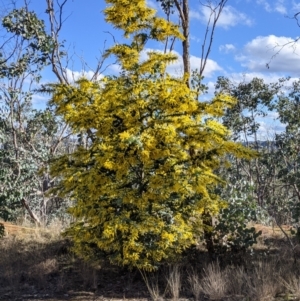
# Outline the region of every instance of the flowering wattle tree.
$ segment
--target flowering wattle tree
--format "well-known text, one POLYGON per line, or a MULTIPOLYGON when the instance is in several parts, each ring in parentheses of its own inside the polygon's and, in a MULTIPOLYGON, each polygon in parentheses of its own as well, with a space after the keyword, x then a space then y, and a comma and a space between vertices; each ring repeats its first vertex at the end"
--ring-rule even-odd
POLYGON ((67 232, 73 238, 76 252, 85 257, 107 256, 112 263, 133 266, 147 270, 155 269, 161 260, 172 258, 188 247, 195 243, 197 231, 202 231, 202 217, 204 213, 216 214, 224 204, 217 196, 211 193, 212 189, 221 180, 212 172, 220 165, 220 159, 229 152, 239 156, 249 156, 248 152, 240 145, 228 140, 228 130, 213 118, 222 116, 224 109, 235 102, 230 96, 220 95, 206 103, 197 101, 197 93, 187 86, 188 73, 181 78, 174 78, 166 72, 166 66, 178 58, 171 53, 149 52, 147 59, 141 62, 140 56, 148 40, 163 41, 169 36, 183 38, 177 26, 155 15, 155 11, 146 6, 145 0, 106 0, 110 5, 105 11, 106 21, 121 29, 130 40, 129 44, 118 44, 109 49, 107 54, 116 56, 122 69, 120 76, 107 76, 96 83, 83 78, 72 86, 55 85, 52 99, 52 103, 57 107, 57 112, 73 130, 74 134, 79 133, 84 136, 86 142, 72 154, 63 156, 52 165, 52 174, 62 177, 61 185, 58 189, 61 195, 70 195, 74 200, 74 206, 69 210, 76 220, 67 232))

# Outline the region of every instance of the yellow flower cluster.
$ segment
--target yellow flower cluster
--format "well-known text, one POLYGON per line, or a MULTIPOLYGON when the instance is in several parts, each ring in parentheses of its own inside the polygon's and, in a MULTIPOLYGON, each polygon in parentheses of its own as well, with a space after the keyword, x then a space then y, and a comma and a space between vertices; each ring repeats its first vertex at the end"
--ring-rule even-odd
POLYGON ((162 40, 171 35, 181 37, 178 27, 173 24, 155 16, 154 11, 146 6, 145 0, 106 0, 110 5, 105 11, 107 21, 124 31, 126 35, 133 34, 131 45, 116 45, 107 52, 116 56, 124 71, 119 77, 105 77, 99 82, 92 82, 86 79, 79 80, 73 86, 57 85, 51 102, 57 106, 57 114, 62 116, 72 129, 74 134, 81 133, 87 140, 86 145, 77 149, 74 153, 59 159, 52 167, 52 173, 61 176, 63 180, 60 190, 61 195, 71 194, 76 204, 69 211, 78 221, 67 231, 74 239, 76 251, 84 256, 95 254, 95 246, 110 258, 113 263, 133 266, 148 270, 154 269, 162 259, 171 258, 195 242, 195 234, 204 211, 216 213, 223 204, 217 197, 211 195, 211 187, 220 181, 213 172, 219 165, 221 157, 230 152, 242 156, 246 152, 243 148, 227 140, 229 132, 213 118, 221 116, 225 108, 235 102, 231 97, 219 95, 206 105, 195 100, 195 91, 190 90, 186 84, 186 77, 174 78, 166 73, 165 67, 176 59, 175 55, 150 52, 147 60, 140 62, 140 52, 145 48, 138 35, 144 34, 149 39, 162 40))

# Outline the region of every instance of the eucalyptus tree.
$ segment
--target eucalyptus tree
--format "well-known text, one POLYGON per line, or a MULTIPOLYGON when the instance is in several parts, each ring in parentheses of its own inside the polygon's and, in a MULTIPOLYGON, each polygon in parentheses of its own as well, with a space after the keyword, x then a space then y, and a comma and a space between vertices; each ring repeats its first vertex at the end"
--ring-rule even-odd
MULTIPOLYGON (((50 31, 48 35, 44 21, 38 18, 35 12, 31 11, 25 1, 23 7, 11 10, 2 20, 2 30, 6 31, 0 50, 0 146, 0 164, 1 168, 0 193, 0 218, 5 220, 21 218, 28 214, 33 221, 39 225, 48 223, 52 214, 57 215, 64 204, 61 199, 54 196, 47 196, 47 190, 54 185, 55 180, 49 176, 48 167, 50 160, 58 153, 69 151, 71 146, 63 142, 70 136, 68 127, 57 118, 49 107, 43 110, 34 109, 32 105, 35 98, 39 96, 38 91, 41 87, 40 83, 42 71, 45 67, 50 65, 54 73, 60 82, 67 82, 66 71, 62 63, 62 58, 64 54, 61 50, 62 45, 58 39, 58 34, 61 29, 61 19, 56 19, 52 12, 53 4, 52 0, 47 0, 50 27, 50 31)), ((57 16, 61 16, 62 10, 66 1, 61 3, 57 2, 59 8, 57 16)))
POLYGON ((285 130, 276 135, 275 143, 276 147, 277 171, 277 175, 280 185, 277 184, 277 192, 279 189, 280 195, 273 198, 273 212, 282 212, 281 220, 296 223, 296 227, 299 228, 300 214, 300 164, 299 149, 300 129, 300 80, 298 80, 293 82, 287 93, 279 97, 276 109, 280 122, 285 125, 285 130))
POLYGON ((247 81, 236 83, 225 77, 219 77, 216 86, 216 96, 220 93, 227 94, 235 98, 238 102, 232 107, 227 109, 222 119, 223 124, 231 130, 231 138, 242 143, 249 148, 257 152, 255 159, 249 160, 227 156, 227 167, 219 168, 219 175, 227 180, 227 185, 218 187, 216 193, 228 202, 228 207, 221 212, 213 232, 213 238, 217 249, 226 250, 243 250, 255 243, 259 233, 255 233, 255 228, 248 229, 248 223, 258 219, 265 221, 275 218, 279 221, 278 217, 282 215, 282 211, 274 211, 274 204, 285 199, 282 193, 283 184, 279 177, 279 173, 281 161, 276 144, 276 133, 264 128, 262 133, 262 124, 266 127, 268 115, 272 114, 278 110, 279 99, 283 96, 283 92, 286 80, 282 79, 275 83, 268 84, 262 79, 257 78, 247 81))

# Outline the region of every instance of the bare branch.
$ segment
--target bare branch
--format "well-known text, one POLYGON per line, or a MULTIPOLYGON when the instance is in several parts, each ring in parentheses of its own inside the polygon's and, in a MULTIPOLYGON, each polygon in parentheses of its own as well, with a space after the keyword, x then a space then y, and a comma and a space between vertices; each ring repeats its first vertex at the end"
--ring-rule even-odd
POLYGON ((206 66, 209 54, 210 54, 214 36, 215 29, 220 16, 228 0, 221 0, 218 4, 218 5, 214 7, 209 3, 208 5, 203 4, 201 4, 209 9, 210 9, 210 15, 209 19, 207 23, 206 30, 202 47, 201 58, 200 69, 199 73, 202 77, 206 66), (209 40, 207 48, 205 51, 207 40, 209 40), (208 38, 208 35, 210 29, 210 34, 208 38), (211 24, 212 21, 212 26, 211 24), (210 28, 211 25, 211 30, 210 28))
POLYGON ((21 203, 25 209, 26 209, 30 216, 38 226, 41 226, 41 223, 39 219, 34 213, 31 209, 28 204, 24 198, 22 198, 21 201, 21 203))
MULTIPOLYGON (((220 16, 228 0, 222 0, 218 1, 214 7, 211 0, 207 0, 207 4, 201 4, 210 10, 210 14, 209 18, 207 22, 206 30, 204 36, 204 40, 201 49, 201 58, 200 69, 199 73, 200 77, 203 75, 211 49, 215 32, 216 26, 220 16)), ((174 3, 178 13, 184 39, 182 43, 183 53, 182 52, 184 71, 185 74, 191 74, 190 59, 189 24, 189 9, 188 0, 174 0, 173 3, 174 3)), ((175 40, 173 40, 171 44, 171 48, 173 48, 175 40)), ((165 52, 167 47, 168 41, 166 41, 165 52)), ((189 87, 189 79, 187 84, 189 87)), ((166 11, 167 16, 168 18, 168 14, 166 11)))
POLYGON ((183 11, 181 7, 181 5, 178 0, 174 0, 175 5, 179 13, 181 21, 182 21, 182 25, 184 26, 187 24, 185 23, 189 21, 188 19, 187 21, 183 11))
MULTIPOLYGON (((175 5, 178 11, 181 22, 181 25, 183 33, 184 39, 182 43, 183 52, 182 57, 183 58, 184 74, 190 74, 190 51, 189 30, 189 9, 188 0, 183 0, 181 4, 178 0, 174 0, 175 5)), ((189 78, 188 78, 186 83, 188 87, 189 85, 189 78)), ((171 45, 173 48, 174 42, 174 40, 171 45)))
POLYGON ((47 4, 47 8, 46 12, 48 13, 49 17, 50 27, 52 39, 53 39, 54 47, 50 56, 50 59, 53 73, 57 76, 58 80, 62 83, 68 83, 68 79, 65 71, 66 67, 63 67, 63 65, 61 59, 60 49, 59 34, 61 30, 63 22, 62 17, 64 5, 68 2, 65 0, 60 5, 58 1, 57 2, 59 9, 59 21, 57 21, 54 7, 53 0, 46 0, 47 4))

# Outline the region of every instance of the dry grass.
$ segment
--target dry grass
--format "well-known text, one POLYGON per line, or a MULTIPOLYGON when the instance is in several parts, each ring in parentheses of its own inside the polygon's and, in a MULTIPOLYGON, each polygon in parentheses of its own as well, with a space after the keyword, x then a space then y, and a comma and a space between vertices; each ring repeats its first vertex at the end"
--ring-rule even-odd
POLYGON ((145 283, 151 298, 151 300, 156 301, 160 301, 164 299, 164 295, 165 294, 161 295, 159 286, 158 275, 148 277, 146 273, 145 272, 140 270, 140 272, 145 283))
POLYGON ((282 277, 281 276, 280 281, 283 285, 287 292, 293 295, 293 296, 296 300, 300 300, 300 278, 295 275, 289 275, 289 276, 284 278, 282 277))
POLYGON ((256 301, 272 301, 279 292, 280 288, 280 285, 278 285, 278 279, 279 275, 278 272, 278 268, 275 261, 265 262, 267 261, 263 261, 258 263, 258 267, 257 265, 249 276, 249 274, 245 277, 247 288, 247 292, 250 297, 251 295, 251 300, 256 301))
POLYGON ((246 284, 247 274, 244 267, 239 266, 237 267, 233 266, 229 266, 226 270, 226 273, 228 281, 228 293, 235 298, 239 298, 244 296, 246 289, 246 284))
MULTIPOLYGON (((222 260, 220 265, 218 261, 209 264, 205 263, 206 254, 201 252, 197 263, 194 258, 192 264, 170 266, 166 274, 163 269, 154 274, 143 274, 145 286, 140 277, 136 277, 128 271, 107 265, 101 268, 87 264, 68 251, 68 242, 62 239, 59 234, 62 228, 58 225, 52 225, 51 231, 13 225, 7 225, 7 236, 0 240, 0 295, 11 294, 5 300, 12 300, 14 296, 24 291, 37 292, 41 291, 51 295, 60 294, 83 290, 99 294, 110 299, 117 295, 122 299, 131 295, 136 299, 150 296, 153 301, 163 301, 166 297, 176 300, 193 296, 195 301, 205 300, 248 301, 263 301, 282 300, 277 297, 287 295, 300 300, 300 283, 299 272, 283 239, 278 236, 273 252, 268 254, 256 250, 254 256, 247 258, 242 266, 228 265, 222 260), (131 276, 132 285, 128 286, 128 280, 131 276), (134 281, 138 281, 135 287, 134 281)), ((273 229, 268 230, 272 233, 273 229)))
POLYGON ((202 293, 200 277, 198 275, 195 271, 196 270, 192 270, 188 277, 188 281, 190 286, 191 291, 194 297, 195 301, 199 301, 200 299, 201 291, 202 293))
POLYGON ((25 240, 44 241, 55 240, 59 239, 63 230, 62 224, 59 221, 51 223, 47 228, 34 226, 35 225, 20 225, 14 224, 7 222, 0 221, 4 226, 5 230, 4 228, 5 237, 16 237, 20 240, 21 239, 25 240))
POLYGON ((181 274, 180 270, 179 265, 174 265, 169 267, 169 272, 166 278, 167 282, 168 292, 169 292, 172 299, 173 300, 178 300, 181 288, 181 274))
POLYGON ((61 239, 59 233, 52 232, 47 229, 33 227, 33 228, 11 224, 12 223, 4 223, 5 229, 5 236, 0 241, 0 270, 6 273, 0 273, 0 288, 7 288, 10 292, 14 294, 25 289, 32 290, 44 290, 51 286, 49 280, 55 275, 59 273, 59 260, 61 249, 65 246, 65 241, 61 239))
POLYGON ((11 236, 26 237, 30 237, 35 236, 38 230, 38 228, 27 227, 13 224, 8 222, 2 222, 1 220, 1 224, 3 224, 5 228, 4 232, 5 234, 5 236, 11 236))
POLYGON ((266 249, 266 248, 270 249, 270 248, 274 247, 272 243, 271 246, 268 242, 266 245, 266 241, 275 241, 273 242, 280 241, 284 239, 285 239, 285 234, 281 231, 283 230, 288 236, 291 236, 291 226, 283 225, 281 226, 282 230, 279 227, 275 226, 267 226, 259 224, 254 224, 256 225, 253 225, 257 232, 260 231, 263 233, 258 237, 258 242, 255 246, 256 249, 266 249))
POLYGON ((226 271, 222 271, 218 262, 216 262, 209 264, 204 270, 203 277, 200 284, 200 290, 212 300, 220 300, 226 296, 228 291, 228 282, 226 274, 226 271))
POLYGON ((30 277, 38 287, 39 288, 44 288, 47 286, 47 282, 48 276, 57 272, 58 272, 58 263, 56 259, 54 258, 49 258, 45 260, 33 265, 33 266, 29 268, 29 275, 30 277))

